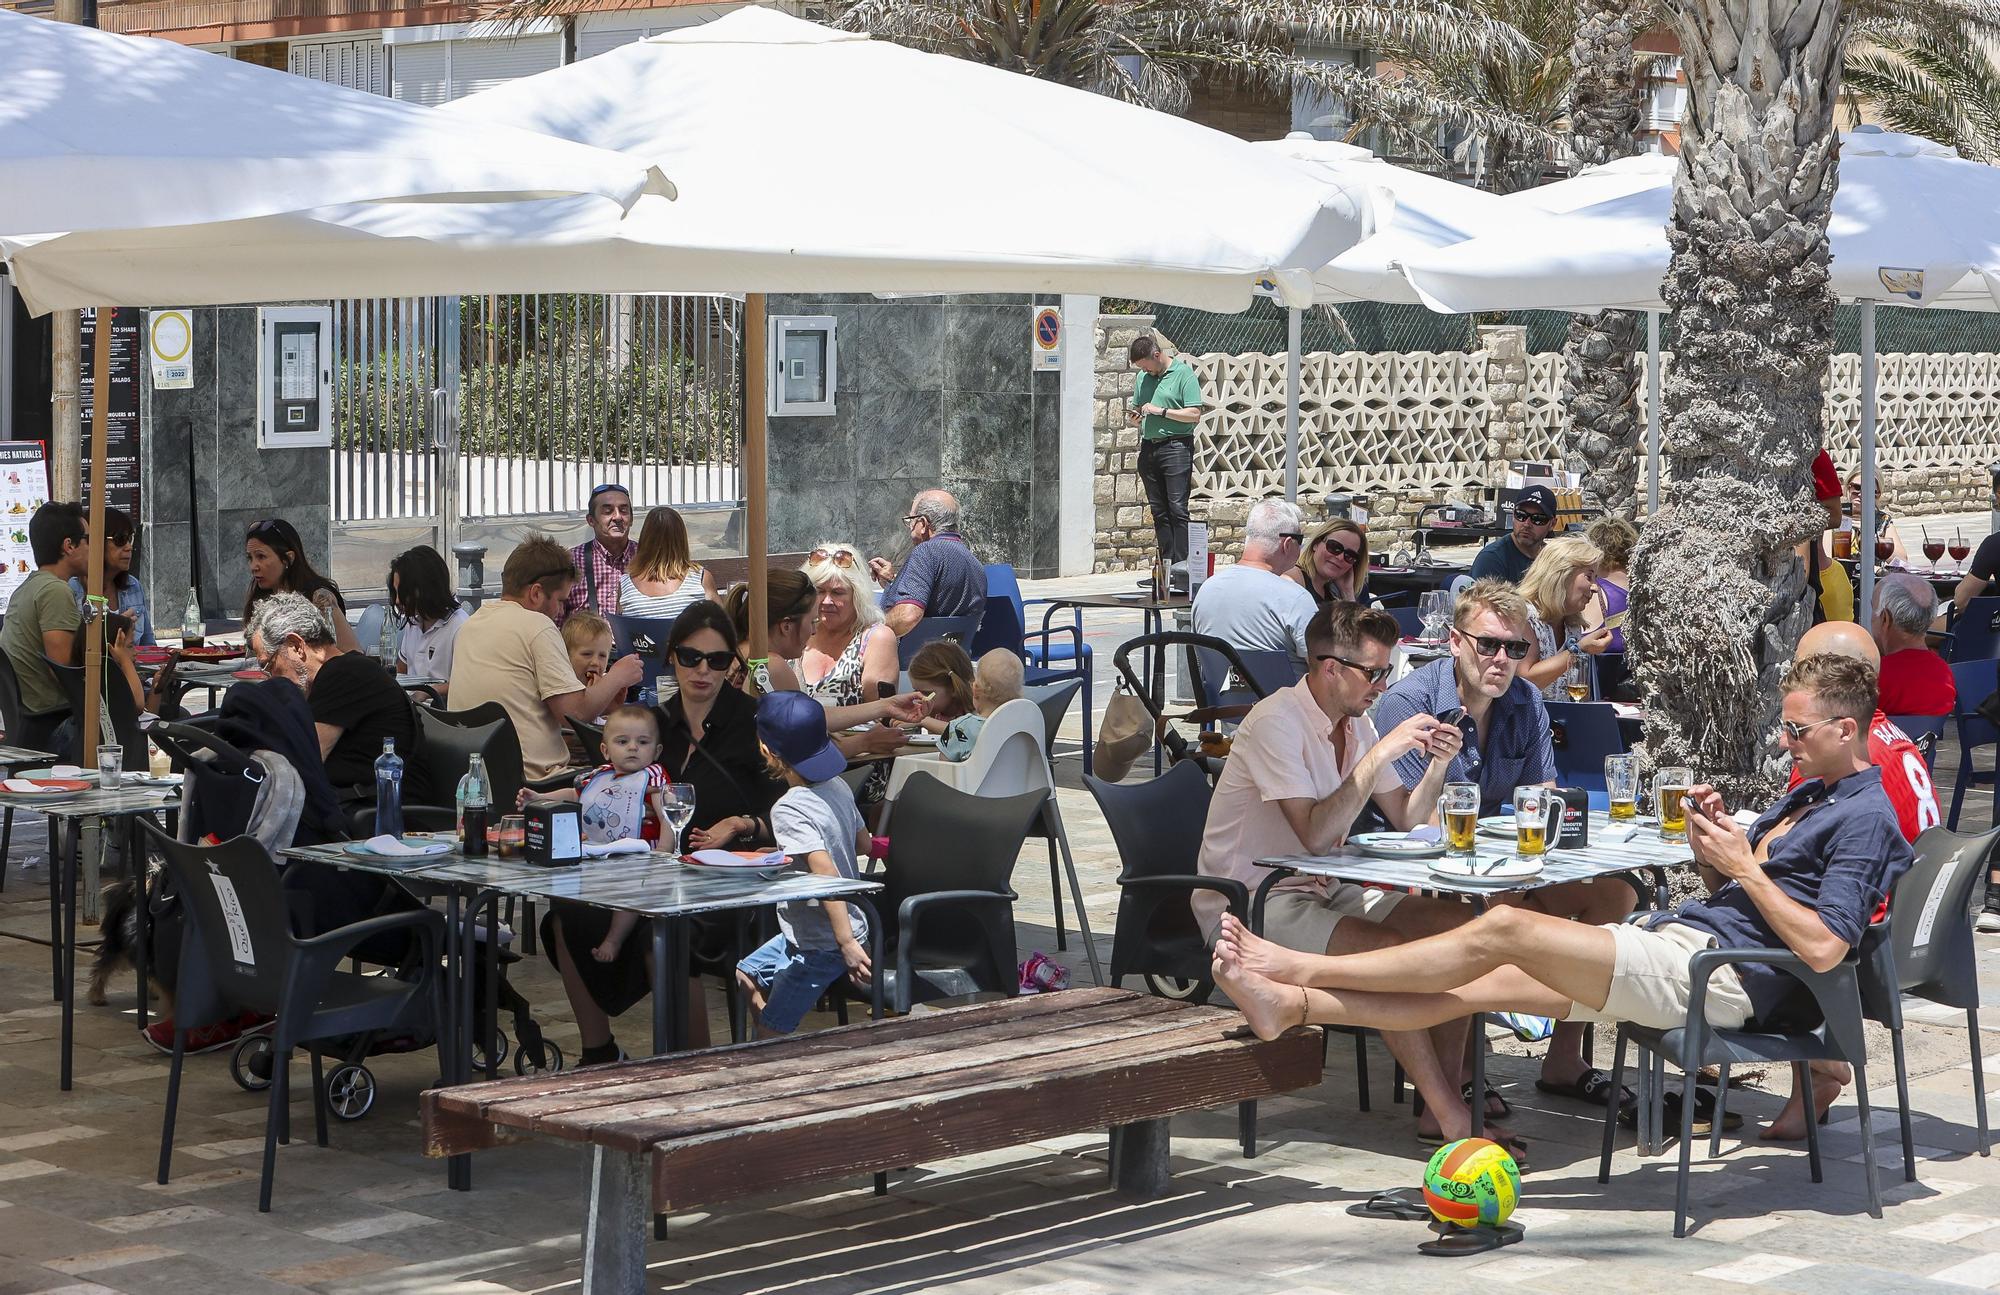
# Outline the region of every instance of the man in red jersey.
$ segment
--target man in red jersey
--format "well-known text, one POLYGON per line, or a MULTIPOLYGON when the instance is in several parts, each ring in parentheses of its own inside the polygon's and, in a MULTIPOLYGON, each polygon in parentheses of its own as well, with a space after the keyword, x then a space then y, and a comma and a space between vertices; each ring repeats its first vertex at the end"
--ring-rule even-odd
MULTIPOLYGON (((1916 745, 1877 708, 1868 733, 1868 759, 1881 771, 1883 788, 1895 810, 1903 836, 1912 843, 1924 831, 1943 821, 1928 767, 1916 745)), ((1880 653, 1872 637, 1855 623, 1828 621, 1810 628, 1801 639, 1794 656, 1803 657, 1818 653, 1833 653, 1861 660, 1879 668, 1880 653)), ((1846 1062, 1812 1061, 1811 1066, 1815 1118, 1824 1114, 1853 1076, 1846 1062)), ((1805 1138, 1804 1116, 1799 1094, 1795 1090, 1782 1111, 1760 1135, 1764 1140, 1795 1141, 1805 1138)), ((1793 769, 1791 786, 1802 780, 1798 769, 1793 769)))

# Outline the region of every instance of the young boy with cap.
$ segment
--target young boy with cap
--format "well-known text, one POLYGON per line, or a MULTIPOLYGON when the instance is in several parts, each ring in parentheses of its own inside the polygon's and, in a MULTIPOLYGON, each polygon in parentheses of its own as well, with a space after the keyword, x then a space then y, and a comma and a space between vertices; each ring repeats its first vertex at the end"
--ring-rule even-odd
MULTIPOLYGON (((788 787, 771 810, 771 825, 778 847, 816 874, 856 878, 856 856, 867 849, 869 837, 850 789, 840 776, 847 762, 828 737, 824 708, 815 698, 797 691, 775 691, 759 697, 756 724, 766 761, 788 787)), ((776 907, 781 933, 738 963, 738 981, 749 995, 763 1032, 790 1034, 830 985, 844 973, 864 985, 871 974, 865 917, 840 900, 782 902, 776 907)))

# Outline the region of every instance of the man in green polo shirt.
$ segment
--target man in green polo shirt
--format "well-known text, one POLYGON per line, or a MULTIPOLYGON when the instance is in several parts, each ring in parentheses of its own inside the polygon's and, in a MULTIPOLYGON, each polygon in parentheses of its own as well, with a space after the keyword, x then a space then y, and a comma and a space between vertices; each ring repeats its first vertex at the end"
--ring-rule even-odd
POLYGON ((1184 590, 1187 586, 1188 526, 1194 428, 1201 416, 1202 395, 1198 376, 1185 358, 1164 355, 1150 334, 1135 337, 1128 350, 1130 362, 1140 371, 1127 421, 1140 427, 1141 436, 1138 472, 1145 487, 1155 528, 1157 552, 1173 573, 1173 583, 1184 590))

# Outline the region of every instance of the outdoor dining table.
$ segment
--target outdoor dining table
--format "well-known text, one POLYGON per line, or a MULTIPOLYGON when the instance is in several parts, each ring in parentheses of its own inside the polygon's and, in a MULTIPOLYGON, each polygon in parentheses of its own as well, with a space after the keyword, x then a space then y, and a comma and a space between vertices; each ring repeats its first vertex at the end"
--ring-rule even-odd
MULTIPOLYGON (((1433 859, 1388 859, 1351 851, 1322 856, 1294 855, 1259 858, 1255 863, 1268 870, 1253 899, 1249 925, 1261 935, 1266 899, 1273 888, 1288 876, 1303 875, 1335 881, 1408 890, 1422 890, 1465 898, 1482 906, 1493 896, 1533 891, 1568 882, 1593 881, 1639 870, 1692 867, 1693 861, 1689 845, 1661 841, 1656 821, 1639 820, 1635 834, 1625 842, 1606 841, 1603 834, 1613 826, 1605 813, 1593 811, 1587 816, 1590 843, 1580 848, 1550 850, 1544 857, 1544 867, 1532 876, 1491 883, 1433 872, 1433 859)), ((1473 1136, 1482 1136, 1485 1120, 1485 1078, 1483 1013, 1473 1016, 1472 1087, 1475 1098, 1470 1104, 1473 1136)), ((1485 864, 1514 854, 1510 841, 1503 838, 1480 836, 1476 857, 1485 864)))
MULTIPOLYGON (((180 788, 129 785, 138 774, 128 775, 128 785, 113 789, 92 788, 60 801, 0 792, 0 807, 43 814, 50 822, 50 936, 55 998, 61 1005, 59 1089, 72 1089, 75 988, 76 933, 82 826, 87 819, 124 820, 125 839, 124 852, 136 878, 145 877, 136 823, 139 818, 180 808, 180 788), (56 843, 58 824, 63 840, 59 850, 56 843)), ((135 946, 135 968, 138 978, 139 1029, 147 1025, 148 991, 145 939, 140 939, 135 946)), ((14 748, 0 748, 0 765, 9 754, 41 756, 14 748)))
POLYGON ((1379 598, 1403 594, 1415 594, 1448 587, 1459 576, 1469 574, 1469 565, 1446 562, 1438 562, 1400 566, 1371 563, 1368 569, 1365 590, 1369 596, 1379 598))
MULTIPOLYGON (((498 930, 500 902, 509 897, 568 902, 615 911, 633 912, 650 919, 652 946, 652 1050, 655 1055, 683 1048, 688 1031, 689 921, 695 914, 760 908, 784 901, 838 899, 862 905, 876 939, 882 929, 869 896, 883 890, 881 882, 815 874, 791 868, 721 868, 687 864, 669 853, 624 854, 553 867, 495 856, 467 857, 459 849, 427 856, 385 856, 351 851, 343 844, 285 849, 283 857, 368 872, 444 891, 447 905, 447 1016, 439 1046, 443 1082, 448 1085, 469 1081, 474 1030, 483 1026, 487 1078, 498 1077, 498 1048, 489 1045, 497 1003, 498 940, 487 941, 487 1002, 475 1005, 473 969, 481 910, 488 910, 489 929, 498 930)), ((470 1167, 455 1159, 448 1172, 449 1185, 462 1191, 470 1186, 470 1167)), ((874 1016, 883 1013, 880 976, 870 979, 874 1016)))
MULTIPOLYGON (((1191 609, 1192 599, 1190 594, 1173 593, 1162 599, 1148 589, 1130 593, 1051 596, 1047 601, 1053 606, 1079 610, 1096 609, 1136 610, 1142 614, 1143 634, 1152 635, 1164 632, 1166 614, 1191 609)), ((1146 672, 1156 714, 1164 709, 1166 653, 1150 651, 1146 672)), ((1157 741, 1153 745, 1154 768, 1156 775, 1162 770, 1163 748, 1157 741)))

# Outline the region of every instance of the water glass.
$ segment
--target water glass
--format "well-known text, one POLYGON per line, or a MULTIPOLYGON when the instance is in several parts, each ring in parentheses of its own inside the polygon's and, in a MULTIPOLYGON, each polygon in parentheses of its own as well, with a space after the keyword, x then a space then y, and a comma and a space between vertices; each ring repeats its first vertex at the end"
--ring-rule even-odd
POLYGON ((1605 758, 1604 770, 1609 806, 1609 818, 1615 822, 1636 820, 1640 773, 1639 758, 1632 754, 1613 754, 1605 758))
POLYGON ((1476 783, 1454 782, 1445 784, 1439 802, 1439 810, 1448 856, 1469 860, 1475 855, 1478 811, 1480 807, 1480 788, 1476 783))
POLYGON ((97 764, 100 788, 117 789, 122 783, 123 749, 114 743, 99 746, 97 754, 97 764))
POLYGON ((1660 822, 1661 841, 1684 844, 1688 839, 1687 816, 1687 796, 1693 782, 1693 771, 1686 767, 1667 767, 1659 770, 1654 779, 1655 802, 1660 822))
POLYGON ((696 794, 693 785, 685 783, 671 783, 664 790, 664 810, 668 825, 675 835, 670 850, 677 855, 685 849, 684 835, 696 809, 696 794))

